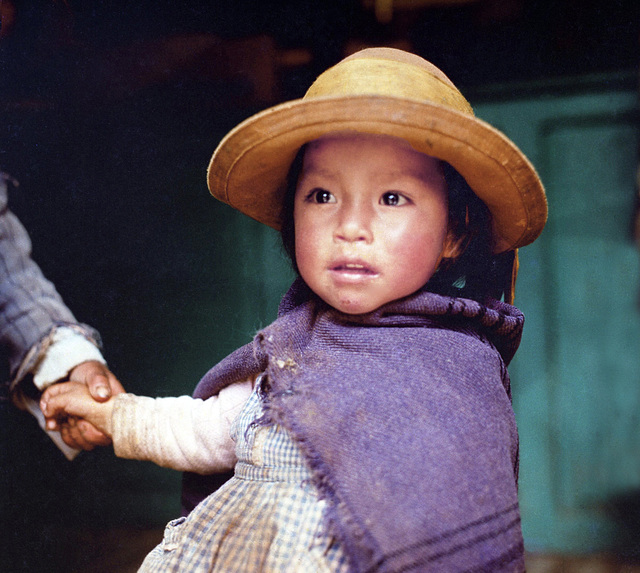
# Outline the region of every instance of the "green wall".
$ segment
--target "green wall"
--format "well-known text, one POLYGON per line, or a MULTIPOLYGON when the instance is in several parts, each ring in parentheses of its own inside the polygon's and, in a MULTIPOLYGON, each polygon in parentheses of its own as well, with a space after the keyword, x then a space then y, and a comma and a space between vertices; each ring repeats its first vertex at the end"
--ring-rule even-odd
POLYGON ((514 401, 521 439, 521 468, 520 493, 526 546, 531 550, 577 552, 612 550, 637 556, 640 539, 640 291, 639 255, 631 236, 638 156, 637 96, 635 82, 625 83, 620 77, 590 78, 579 85, 555 84, 530 95, 523 91, 498 103, 482 102, 476 106, 476 114, 504 130, 531 158, 548 190, 549 222, 539 241, 521 250, 521 268, 515 300, 527 317, 521 348, 511 367, 514 401))

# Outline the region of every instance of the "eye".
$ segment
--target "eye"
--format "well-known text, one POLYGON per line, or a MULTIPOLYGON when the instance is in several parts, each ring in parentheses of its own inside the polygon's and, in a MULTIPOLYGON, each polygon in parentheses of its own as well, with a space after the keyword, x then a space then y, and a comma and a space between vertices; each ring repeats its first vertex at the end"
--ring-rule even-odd
POLYGON ((318 188, 314 188, 307 196, 307 201, 319 204, 334 203, 336 202, 336 200, 332 193, 324 189, 318 188))
POLYGON ((408 203, 409 200, 401 194, 397 192, 386 192, 381 196, 380 202, 382 205, 391 206, 400 206, 404 204, 408 203))

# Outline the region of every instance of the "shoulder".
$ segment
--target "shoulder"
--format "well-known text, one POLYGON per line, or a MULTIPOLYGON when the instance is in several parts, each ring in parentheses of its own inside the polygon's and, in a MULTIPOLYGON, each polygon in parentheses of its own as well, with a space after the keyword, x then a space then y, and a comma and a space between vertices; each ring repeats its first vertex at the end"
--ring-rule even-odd
POLYGON ((425 346, 429 348, 429 355, 439 357, 443 365, 453 370, 476 370, 480 364, 486 369, 501 371, 503 362, 501 354, 489 337, 474 325, 467 325, 462 324, 455 326, 446 326, 428 329, 423 335, 425 339, 425 346))
POLYGON ((493 299, 481 302, 471 299, 443 297, 446 299, 440 301, 442 311, 437 313, 439 320, 453 329, 474 337, 484 344, 489 345, 498 353, 506 365, 510 362, 520 344, 524 323, 524 315, 519 309, 512 305, 493 299))

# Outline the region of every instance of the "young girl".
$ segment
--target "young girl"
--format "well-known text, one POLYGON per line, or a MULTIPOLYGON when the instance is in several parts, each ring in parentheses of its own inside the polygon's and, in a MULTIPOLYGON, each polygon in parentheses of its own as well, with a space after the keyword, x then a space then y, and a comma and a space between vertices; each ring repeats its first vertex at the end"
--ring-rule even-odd
POLYGON ((141 571, 523 571, 523 550, 517 494, 518 442, 506 367, 519 345, 524 317, 511 303, 517 265, 515 250, 537 238, 546 220, 546 199, 538 176, 521 152, 503 135, 475 117, 467 101, 441 71, 419 57, 393 49, 369 49, 350 56, 320 76, 303 99, 279 105, 249 118, 228 134, 214 153, 208 174, 212 194, 250 216, 280 230, 299 277, 281 302, 278 319, 205 375, 192 398, 155 399, 121 395, 104 404, 94 403, 81 386, 58 386, 43 396, 42 408, 50 418, 72 415, 84 417, 113 437, 116 454, 206 474, 235 467, 234 477, 210 496, 209 476, 186 475, 185 498, 190 514, 168 524, 163 542, 146 558, 141 571))

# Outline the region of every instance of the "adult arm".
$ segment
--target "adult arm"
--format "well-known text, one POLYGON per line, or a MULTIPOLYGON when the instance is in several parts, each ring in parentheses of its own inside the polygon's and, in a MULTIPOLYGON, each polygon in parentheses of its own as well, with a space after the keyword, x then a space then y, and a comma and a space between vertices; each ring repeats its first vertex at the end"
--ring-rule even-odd
MULTIPOLYGON (((79 324, 71 312, 66 306, 52 283, 45 278, 37 264, 31 258, 31 244, 28 234, 18 219, 8 208, 7 183, 17 184, 4 173, 0 173, 0 342, 7 350, 11 377, 10 390, 15 403, 33 413, 44 428, 44 420, 37 407, 36 397, 40 391, 59 380, 66 378, 79 364, 90 362, 102 365, 106 373, 105 361, 99 350, 99 334, 89 326, 79 324)), ((96 400, 103 400, 122 389, 113 376, 101 377, 85 376, 85 381, 96 400)), ((104 436, 87 427, 87 435, 100 443, 104 443, 104 436)), ((69 458, 73 455, 58 438, 58 434, 49 434, 69 458)))

